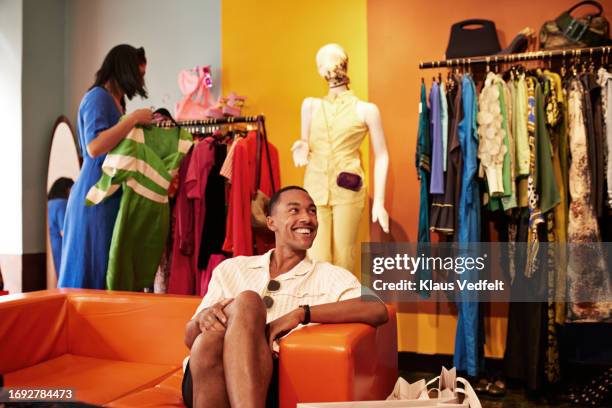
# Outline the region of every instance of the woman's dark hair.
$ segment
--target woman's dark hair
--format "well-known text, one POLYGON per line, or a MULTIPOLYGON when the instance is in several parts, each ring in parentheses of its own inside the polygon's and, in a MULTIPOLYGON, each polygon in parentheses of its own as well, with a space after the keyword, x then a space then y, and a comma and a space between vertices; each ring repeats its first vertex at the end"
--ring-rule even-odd
MULTIPOLYGON (((136 94, 146 99, 147 93, 143 77, 140 72, 139 66, 147 63, 144 47, 137 48, 126 44, 122 44, 116 46, 109 51, 104 60, 101 67, 97 72, 95 81, 91 88, 98 86, 102 87, 109 81, 111 86, 124 93, 126 97, 131 100, 136 94)), ((122 99, 121 104, 125 111, 125 99, 122 99)))
POLYGON ((64 177, 61 177, 54 182, 48 194, 48 200, 55 199, 68 198, 70 190, 74 183, 72 179, 64 177))

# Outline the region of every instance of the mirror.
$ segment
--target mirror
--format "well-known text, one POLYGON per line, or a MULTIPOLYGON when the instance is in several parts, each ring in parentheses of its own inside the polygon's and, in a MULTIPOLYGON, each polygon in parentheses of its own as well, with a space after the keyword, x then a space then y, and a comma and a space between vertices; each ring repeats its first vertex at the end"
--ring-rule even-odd
POLYGON ((78 154, 75 133, 68 119, 64 116, 60 116, 56 121, 52 131, 50 147, 46 189, 47 193, 46 236, 46 242, 47 288, 55 288, 57 284, 57 276, 61 254, 61 249, 63 221, 69 192, 72 185, 78 177, 82 160, 78 154))

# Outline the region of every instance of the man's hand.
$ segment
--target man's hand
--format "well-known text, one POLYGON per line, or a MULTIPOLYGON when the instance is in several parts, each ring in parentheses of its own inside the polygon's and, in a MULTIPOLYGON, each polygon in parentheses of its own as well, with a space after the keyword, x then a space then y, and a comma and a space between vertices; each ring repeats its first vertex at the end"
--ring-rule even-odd
POLYGON ((212 306, 203 310, 196 316, 196 320, 201 332, 210 331, 225 331, 227 322, 227 318, 223 310, 226 306, 232 302, 234 298, 227 298, 229 299, 224 299, 212 306))
POLYGON ((304 316, 304 310, 301 308, 299 308, 285 315, 280 317, 273 321, 269 323, 268 332, 268 340, 270 349, 274 354, 273 344, 276 339, 281 337, 285 335, 290 331, 295 328, 302 323, 304 316))

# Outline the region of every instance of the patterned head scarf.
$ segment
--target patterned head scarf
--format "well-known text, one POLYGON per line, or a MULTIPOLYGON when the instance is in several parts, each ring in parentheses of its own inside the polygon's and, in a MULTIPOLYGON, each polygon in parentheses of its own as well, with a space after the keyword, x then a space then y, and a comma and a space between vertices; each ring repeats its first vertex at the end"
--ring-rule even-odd
POLYGON ((319 50, 316 56, 316 62, 319 73, 328 83, 330 88, 333 88, 349 84, 350 80, 348 76, 348 56, 342 47, 337 44, 327 44, 319 50))

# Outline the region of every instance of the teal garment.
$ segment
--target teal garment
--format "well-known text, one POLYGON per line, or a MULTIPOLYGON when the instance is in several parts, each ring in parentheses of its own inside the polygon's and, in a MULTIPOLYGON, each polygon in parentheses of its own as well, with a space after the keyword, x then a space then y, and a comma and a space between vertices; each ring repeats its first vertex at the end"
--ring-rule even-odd
MULTIPOLYGON (((430 235, 429 234, 429 185, 431 149, 430 128, 430 119, 429 110, 427 104, 425 83, 421 87, 421 93, 418 135, 417 139, 416 158, 417 173, 419 178, 420 184, 419 220, 418 229, 418 253, 423 253, 427 256, 429 252, 430 235)), ((431 279, 431 271, 427 268, 419 268, 417 279, 422 280, 426 280, 431 279)), ((430 296, 428 291, 420 291, 420 295, 424 297, 430 296)))
POLYGON ((169 213, 168 192, 173 176, 177 174, 182 159, 191 147, 192 139, 190 134, 180 129, 163 129, 155 127, 144 129, 136 128, 117 146, 108 154, 102 166, 103 174, 96 185, 91 188, 86 197, 88 206, 98 205, 113 194, 121 186, 123 189, 119 212, 115 223, 111 242, 106 283, 107 289, 112 290, 140 291, 153 286, 154 277, 165 246, 169 229, 169 213))
POLYGON ((418 242, 426 243, 430 242, 429 229, 429 190, 428 192, 430 168, 431 148, 430 129, 429 110, 427 105, 426 90, 424 82, 421 87, 421 94, 418 132, 416 154, 416 160, 417 172, 420 183, 420 198, 419 213, 418 242))

